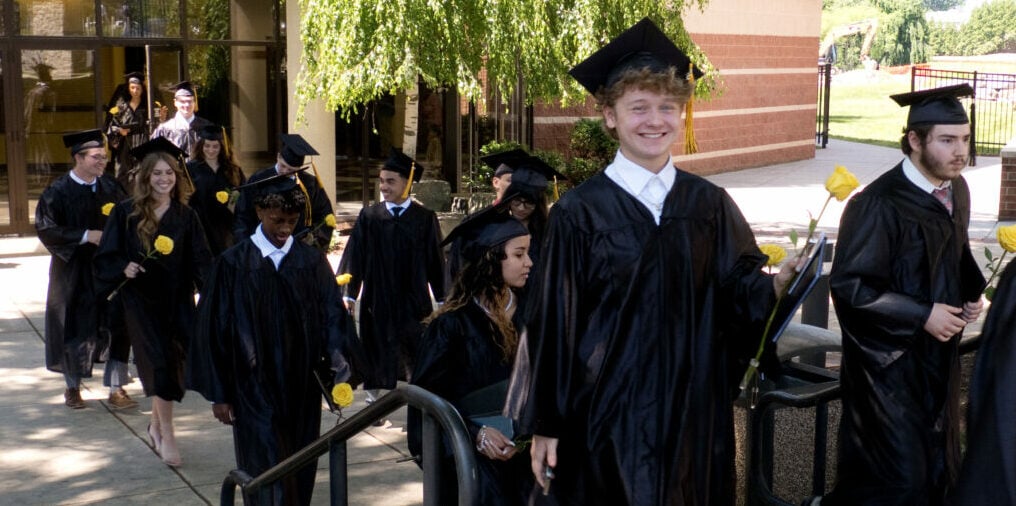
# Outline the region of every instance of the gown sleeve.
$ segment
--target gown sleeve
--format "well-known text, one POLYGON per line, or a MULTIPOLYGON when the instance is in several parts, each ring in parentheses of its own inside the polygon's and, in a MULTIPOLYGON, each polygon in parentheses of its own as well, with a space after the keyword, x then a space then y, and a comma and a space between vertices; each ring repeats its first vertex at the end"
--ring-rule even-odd
POLYGON ((336 275, 350 274, 352 278, 343 288, 343 296, 356 299, 359 294, 366 268, 363 249, 366 238, 366 229, 369 225, 369 219, 366 213, 369 208, 364 208, 359 214, 346 245, 336 275))
POLYGON ((235 376, 232 361, 234 341, 237 337, 237 330, 232 312, 232 298, 237 295, 238 288, 232 285, 236 278, 233 266, 229 264, 226 257, 220 257, 213 265, 207 281, 204 285, 197 308, 198 314, 194 336, 190 344, 187 363, 187 380, 188 388, 198 392, 209 401, 216 403, 231 403, 234 399, 235 376))
POLYGON ((69 203, 60 204, 56 201, 62 196, 52 187, 44 191, 36 208, 36 218, 35 225, 40 242, 53 254, 66 262, 70 260, 85 233, 85 229, 81 227, 61 225, 68 221, 64 213, 69 203))
POLYGON ((128 251, 129 237, 135 231, 128 229, 127 216, 129 209, 129 203, 122 203, 115 206, 106 222, 98 249, 93 260, 97 294, 104 296, 111 292, 119 283, 126 279, 123 271, 132 259, 128 251))

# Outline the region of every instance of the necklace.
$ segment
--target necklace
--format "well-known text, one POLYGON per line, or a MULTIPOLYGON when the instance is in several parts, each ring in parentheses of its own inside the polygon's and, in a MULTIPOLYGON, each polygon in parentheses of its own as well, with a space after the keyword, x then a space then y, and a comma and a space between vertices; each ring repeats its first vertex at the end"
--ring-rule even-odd
MULTIPOLYGON (((506 314, 512 307, 514 302, 514 296, 513 292, 509 289, 509 298, 508 302, 504 310, 506 314)), ((474 303, 478 306, 489 316, 493 316, 491 312, 474 296, 473 299, 474 303)))

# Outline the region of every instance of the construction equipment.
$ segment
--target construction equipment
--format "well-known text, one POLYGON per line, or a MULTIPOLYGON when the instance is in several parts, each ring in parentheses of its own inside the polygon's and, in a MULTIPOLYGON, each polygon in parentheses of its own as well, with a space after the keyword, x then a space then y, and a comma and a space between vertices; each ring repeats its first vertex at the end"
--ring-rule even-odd
POLYGON ((842 37, 864 33, 864 39, 861 47, 860 56, 863 61, 869 55, 870 49, 878 28, 878 21, 875 17, 848 24, 834 27, 829 30, 820 45, 819 52, 819 58, 824 60, 829 63, 835 63, 836 57, 835 42, 842 37))

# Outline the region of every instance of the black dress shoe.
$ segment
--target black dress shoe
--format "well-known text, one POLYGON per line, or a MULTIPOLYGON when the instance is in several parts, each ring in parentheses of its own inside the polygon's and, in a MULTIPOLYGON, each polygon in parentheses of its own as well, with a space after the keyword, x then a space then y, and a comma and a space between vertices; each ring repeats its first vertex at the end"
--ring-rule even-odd
POLYGON ((86 405, 80 394, 80 390, 76 388, 67 388, 64 393, 65 401, 65 405, 73 409, 82 409, 86 407, 86 405))

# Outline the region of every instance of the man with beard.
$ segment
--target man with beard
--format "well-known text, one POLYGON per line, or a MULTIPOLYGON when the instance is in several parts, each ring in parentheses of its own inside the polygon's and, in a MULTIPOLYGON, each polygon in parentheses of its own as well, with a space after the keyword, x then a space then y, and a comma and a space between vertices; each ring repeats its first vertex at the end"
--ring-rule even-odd
POLYGON ((971 194, 960 172, 967 165, 971 132, 968 118, 958 98, 973 94, 966 84, 891 96, 902 106, 911 106, 901 146, 906 158, 849 201, 843 214, 830 282, 833 301, 843 332, 843 358, 841 376, 843 397, 837 485, 821 504, 940 505, 955 481, 960 462, 958 394, 960 385, 958 347, 963 328, 979 316, 984 279, 972 255, 968 239, 971 194))

